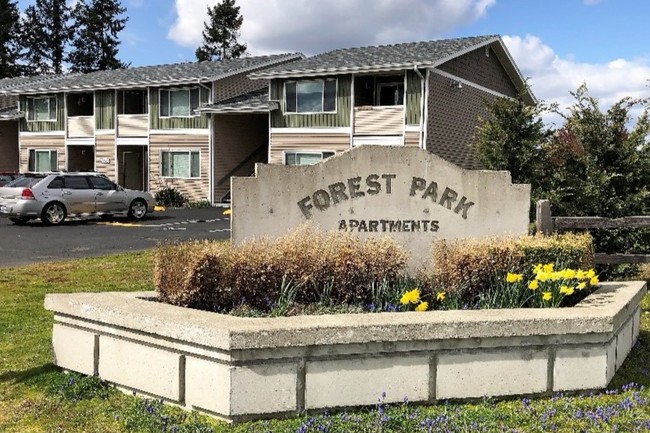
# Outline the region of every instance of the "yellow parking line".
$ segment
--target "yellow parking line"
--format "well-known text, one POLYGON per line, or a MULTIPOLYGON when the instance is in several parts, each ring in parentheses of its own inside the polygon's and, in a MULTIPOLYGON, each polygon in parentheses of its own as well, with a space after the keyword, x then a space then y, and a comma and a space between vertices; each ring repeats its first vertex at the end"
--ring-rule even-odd
POLYGON ((154 207, 154 211, 159 212, 163 212, 167 209, 163 206, 157 205, 155 206, 154 207))
POLYGON ((230 209, 226 209, 223 213, 223 215, 231 215, 232 213, 231 209, 229 208, 230 209))

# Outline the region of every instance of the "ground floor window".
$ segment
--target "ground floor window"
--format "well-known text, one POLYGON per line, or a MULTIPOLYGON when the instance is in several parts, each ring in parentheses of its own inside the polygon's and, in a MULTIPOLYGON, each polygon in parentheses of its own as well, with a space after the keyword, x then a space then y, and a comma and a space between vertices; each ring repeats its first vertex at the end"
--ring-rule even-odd
POLYGON ((162 159, 162 177, 181 178, 200 178, 200 151, 175 151, 162 151, 161 157, 162 159))
POLYGON ((41 172, 58 171, 57 150, 39 150, 31 149, 29 152, 28 171, 33 172, 41 172))
POLYGON ((317 163, 321 161, 334 155, 336 152, 285 152, 285 165, 309 165, 317 163))

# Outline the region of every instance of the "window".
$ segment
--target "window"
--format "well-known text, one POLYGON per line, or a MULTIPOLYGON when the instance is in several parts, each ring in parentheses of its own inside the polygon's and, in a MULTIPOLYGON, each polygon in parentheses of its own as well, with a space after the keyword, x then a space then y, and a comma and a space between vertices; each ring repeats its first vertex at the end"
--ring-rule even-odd
POLYGON ((162 160, 162 171, 161 175, 164 177, 181 178, 200 178, 200 151, 163 151, 161 156, 162 160))
POLYGON ((63 178, 62 176, 57 176, 50 182, 47 188, 50 189, 61 189, 64 187, 64 183, 63 178))
POLYGON ((315 79, 317 80, 289 81, 285 83, 285 112, 290 113, 308 113, 331 112, 336 112, 336 105, 337 83, 337 79, 315 79))
POLYGON ((98 190, 106 190, 104 191, 116 190, 117 188, 115 184, 109 180, 101 176, 91 176, 88 178, 92 188, 98 190))
POLYGON ((67 95, 67 103, 66 107, 67 111, 67 115, 70 117, 83 116, 92 116, 94 112, 94 98, 93 93, 71 93, 67 95))
POLYGON ((90 188, 87 177, 83 176, 64 176, 64 188, 68 189, 81 190, 86 190, 90 188))
POLYGON ((57 151, 55 150, 38 150, 30 149, 29 153, 28 170, 34 172, 45 172, 56 171, 58 170, 57 151))
POLYGON ((311 165, 317 163, 334 155, 336 152, 285 152, 285 165, 311 165))
POLYGON ((56 97, 53 96, 49 97, 29 97, 26 99, 27 105, 27 121, 56 121, 56 116, 57 104, 56 97))
POLYGON ((118 114, 148 114, 148 95, 146 90, 124 90, 118 92, 118 114))
POLYGON ((196 88, 184 89, 160 90, 160 117, 187 117, 196 116, 193 111, 199 107, 200 99, 200 90, 197 86, 196 88))

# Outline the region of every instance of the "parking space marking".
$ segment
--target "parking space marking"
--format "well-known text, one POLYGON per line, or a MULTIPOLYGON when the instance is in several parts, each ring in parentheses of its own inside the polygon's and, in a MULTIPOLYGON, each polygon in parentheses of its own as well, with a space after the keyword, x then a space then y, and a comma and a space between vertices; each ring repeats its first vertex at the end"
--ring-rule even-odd
MULTIPOLYGON (((112 221, 98 222, 97 225, 103 225, 121 227, 142 227, 170 229, 173 229, 173 227, 191 224, 204 223, 211 223, 225 221, 229 221, 229 218, 214 218, 212 219, 203 220, 201 219, 195 219, 165 223, 156 224, 134 223, 127 223, 112 221)), ((228 229, 219 229, 215 231, 211 231, 209 232, 230 231, 229 227, 228 229)))

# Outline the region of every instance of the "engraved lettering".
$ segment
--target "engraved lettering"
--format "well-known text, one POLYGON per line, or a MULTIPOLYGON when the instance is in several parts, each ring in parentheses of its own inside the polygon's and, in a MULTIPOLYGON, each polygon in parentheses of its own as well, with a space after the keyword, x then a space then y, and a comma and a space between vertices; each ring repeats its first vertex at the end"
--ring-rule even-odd
POLYGON ((458 195, 456 192, 448 187, 446 187, 443 193, 439 203, 442 206, 446 206, 448 210, 452 208, 452 203, 457 199, 458 195))
POLYGON ((382 174, 381 178, 386 180, 386 193, 391 195, 392 191, 392 180, 396 178, 396 174, 382 174))
POLYGON ((315 192, 313 196, 313 201, 316 208, 321 211, 324 211, 330 207, 331 203, 331 199, 327 191, 321 189, 315 192))
POLYGON ((299 207, 306 219, 310 219, 312 216, 311 210, 313 207, 309 202, 311 201, 310 197, 305 197, 297 203, 299 207))
POLYGON ((370 174, 366 179, 366 183, 368 187, 367 193, 370 195, 374 195, 378 194, 381 190, 381 185, 379 181, 378 183, 379 175, 375 174, 370 174))
POLYGON ((370 233, 371 232, 378 232, 379 221, 375 220, 371 220, 368 224, 370 233))
POLYGON ((365 196, 365 193, 360 191, 361 186, 360 184, 361 180, 360 176, 348 179, 348 187, 351 198, 356 198, 360 197, 365 196))
POLYGON ((430 198, 432 202, 436 203, 437 199, 437 183, 435 182, 431 182, 427 188, 422 196, 422 199, 425 199, 430 198))
POLYGON ((467 199, 464 195, 454 210, 454 211, 457 215, 461 210, 462 212, 462 217, 463 219, 467 219, 467 215, 469 208, 473 206, 474 204, 473 202, 469 201, 467 201, 467 199))
POLYGON ((416 191, 420 191, 425 189, 426 183, 425 179, 414 177, 413 176, 410 191, 410 195, 411 197, 415 196, 416 192, 416 191))
POLYGON ((349 198, 345 192, 347 188, 343 182, 338 182, 328 186, 332 200, 335 205, 342 201, 348 200, 349 198))

